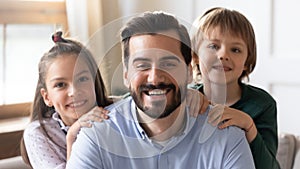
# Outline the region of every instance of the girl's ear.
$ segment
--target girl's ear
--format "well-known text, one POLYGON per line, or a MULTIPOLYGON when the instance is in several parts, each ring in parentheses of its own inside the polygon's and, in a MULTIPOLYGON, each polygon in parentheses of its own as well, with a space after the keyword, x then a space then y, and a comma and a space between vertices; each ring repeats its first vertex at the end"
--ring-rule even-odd
POLYGON ((50 98, 49 97, 48 93, 47 93, 46 89, 42 88, 41 88, 40 92, 43 98, 44 102, 48 107, 52 107, 53 105, 53 104, 50 98))
MULTIPOLYGON (((244 64, 244 69, 242 70, 246 71, 247 70, 247 66, 245 65, 244 64)), ((251 67, 251 65, 249 66, 251 67)), ((249 69, 251 70, 251 68, 249 69)))

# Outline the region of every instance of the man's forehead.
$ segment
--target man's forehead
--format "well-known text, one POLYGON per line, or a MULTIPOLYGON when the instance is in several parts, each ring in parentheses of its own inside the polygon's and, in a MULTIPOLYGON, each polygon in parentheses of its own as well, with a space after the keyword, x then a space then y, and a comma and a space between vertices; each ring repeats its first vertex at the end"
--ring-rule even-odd
MULTIPOLYGON (((174 40, 181 41, 180 37, 177 31, 173 30, 164 30, 166 31, 162 31, 150 33, 140 34, 134 35, 129 39, 136 39, 142 36, 153 36, 158 37, 164 39, 170 39, 174 40)), ((130 44, 130 41, 129 42, 130 44)))
POLYGON ((181 55, 181 46, 179 38, 179 36, 176 31, 172 30, 168 31, 166 31, 160 32, 156 34, 150 34, 136 35, 132 37, 131 38, 129 42, 129 55, 132 56, 148 56, 146 55, 161 56, 170 55, 177 56, 181 55))

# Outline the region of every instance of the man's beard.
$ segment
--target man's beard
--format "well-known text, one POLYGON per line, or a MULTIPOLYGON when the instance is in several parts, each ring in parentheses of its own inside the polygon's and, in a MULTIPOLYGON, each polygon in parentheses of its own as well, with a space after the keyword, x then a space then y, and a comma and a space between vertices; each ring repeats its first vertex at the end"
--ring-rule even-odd
POLYGON ((186 95, 186 86, 182 87, 183 86, 179 86, 179 90, 177 92, 176 90, 176 86, 173 84, 167 84, 161 83, 157 85, 155 85, 147 84, 139 86, 138 90, 137 88, 138 93, 132 89, 130 89, 131 96, 132 96, 138 108, 144 112, 145 114, 154 119, 157 119, 164 118, 170 115, 174 110, 180 106, 186 95), (153 90, 155 89, 168 90, 168 92, 173 92, 174 94, 170 101, 168 105, 166 97, 164 101, 161 100, 151 102, 151 107, 145 105, 142 98, 142 95, 146 93, 142 92, 145 91, 153 90))

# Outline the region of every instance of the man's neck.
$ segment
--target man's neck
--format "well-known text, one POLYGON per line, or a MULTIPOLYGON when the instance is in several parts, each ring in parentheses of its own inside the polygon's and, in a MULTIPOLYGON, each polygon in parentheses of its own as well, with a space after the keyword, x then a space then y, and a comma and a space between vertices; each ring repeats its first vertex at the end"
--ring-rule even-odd
POLYGON ((140 124, 150 138, 151 138, 158 141, 164 141, 170 138, 178 133, 183 127, 185 119, 185 104, 186 103, 182 104, 168 116, 163 118, 158 119, 154 119, 150 118, 145 113, 138 109, 138 116, 140 122, 141 120, 140 124))

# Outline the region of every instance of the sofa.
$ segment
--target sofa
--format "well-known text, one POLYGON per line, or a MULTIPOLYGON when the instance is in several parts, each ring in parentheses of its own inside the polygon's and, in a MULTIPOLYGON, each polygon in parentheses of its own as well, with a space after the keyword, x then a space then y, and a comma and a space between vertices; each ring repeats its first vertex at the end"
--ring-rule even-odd
POLYGON ((300 137, 290 133, 280 133, 279 136, 279 141, 277 155, 276 157, 280 164, 281 168, 282 169, 300 169, 300 137))

